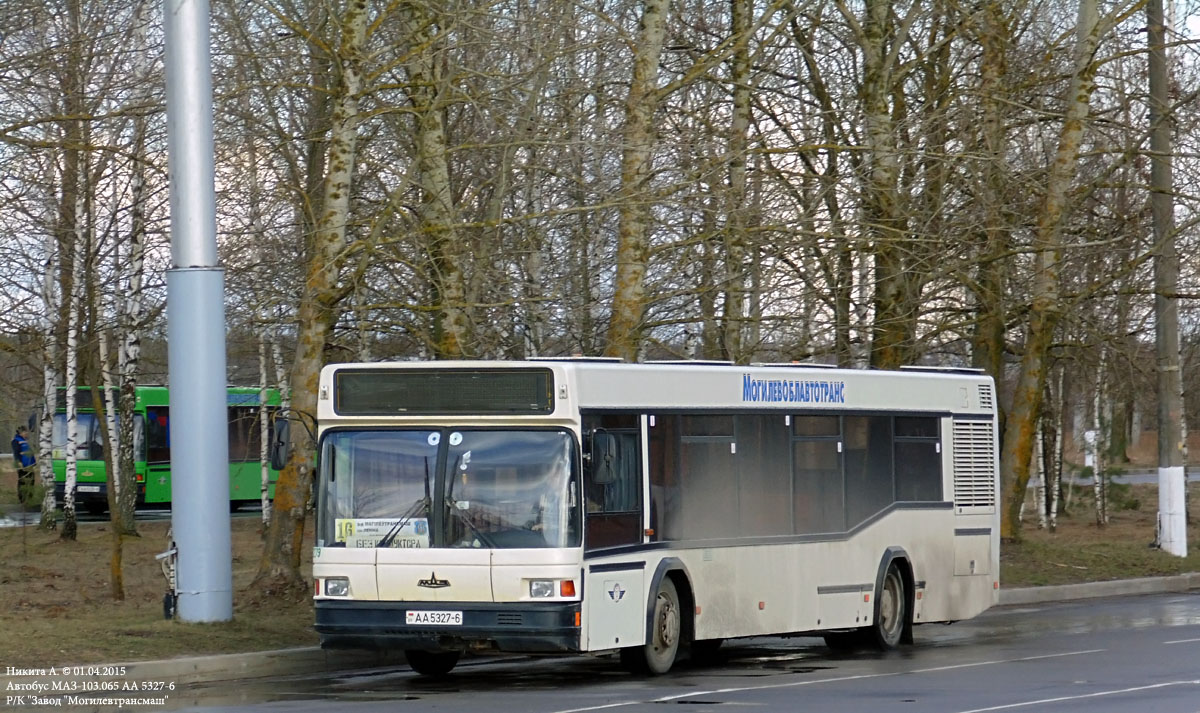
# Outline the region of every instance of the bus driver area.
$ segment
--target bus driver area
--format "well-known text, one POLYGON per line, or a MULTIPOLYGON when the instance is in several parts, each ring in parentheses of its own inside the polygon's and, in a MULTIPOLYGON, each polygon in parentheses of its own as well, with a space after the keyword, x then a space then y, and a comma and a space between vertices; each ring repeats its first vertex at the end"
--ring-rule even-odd
POLYGON ((619 651, 627 668, 654 673, 669 671, 681 648, 712 649, 726 638, 795 633, 822 635, 831 647, 892 647, 912 641, 914 624, 970 618, 996 602, 998 543, 996 430, 992 383, 974 372, 870 372, 812 368, 551 360, 527 362, 465 362, 331 365, 322 372, 319 400, 318 524, 314 563, 317 628, 325 647, 404 649, 416 671, 445 673, 470 648, 538 653, 619 651))

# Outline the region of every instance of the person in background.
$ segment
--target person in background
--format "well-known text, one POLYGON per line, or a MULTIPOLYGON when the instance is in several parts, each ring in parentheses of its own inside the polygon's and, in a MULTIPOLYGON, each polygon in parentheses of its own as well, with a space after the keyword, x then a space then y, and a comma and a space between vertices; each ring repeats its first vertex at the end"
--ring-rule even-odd
POLYGON ((28 429, 24 426, 18 426, 12 440, 13 456, 13 461, 18 473, 18 495, 21 503, 25 504, 32 491, 35 480, 35 468, 36 460, 32 448, 27 439, 28 429))

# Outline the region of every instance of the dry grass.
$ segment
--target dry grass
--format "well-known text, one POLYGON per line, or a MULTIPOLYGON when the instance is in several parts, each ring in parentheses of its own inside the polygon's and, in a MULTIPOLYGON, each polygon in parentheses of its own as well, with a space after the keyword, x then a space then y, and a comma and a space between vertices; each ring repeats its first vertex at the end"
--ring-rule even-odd
POLYGON ((1003 543, 1001 549, 1001 584, 1006 587, 1037 586, 1179 574, 1200 571, 1200 510, 1193 496, 1189 532, 1188 558, 1178 558, 1149 546, 1154 539, 1157 513, 1157 487, 1153 485, 1113 486, 1110 492, 1110 518, 1107 525, 1098 527, 1090 488, 1076 488, 1077 498, 1067 513, 1059 516, 1057 532, 1037 529, 1036 515, 1028 509, 1020 543, 1003 543))
MULTIPOLYGON (((261 525, 255 517, 233 519, 235 618, 230 623, 198 625, 164 620, 161 612, 165 581, 154 555, 166 548, 167 522, 141 522, 141 538, 127 538, 124 543, 125 602, 113 602, 108 591, 111 532, 107 523, 83 524, 77 542, 62 542, 56 534, 28 528, 0 528, 0 600, 8 604, 0 613, 0 661, 12 666, 27 667, 85 663, 106 663, 316 645, 311 603, 272 599, 257 603, 246 591, 261 552, 261 525)), ((1182 560, 1147 547, 1154 535, 1156 499, 1154 486, 1135 486, 1115 494, 1110 525, 1097 528, 1090 500, 1082 490, 1069 513, 1061 517, 1056 534, 1036 529, 1036 522, 1026 522, 1022 542, 1002 546, 1001 580, 1006 588, 1173 574, 1200 570, 1200 525, 1192 525, 1191 556, 1182 560)), ((15 502, 15 476, 9 468, 0 470, 0 503, 15 502)))
MULTIPOLYGON (((109 569, 112 541, 109 523, 81 524, 77 542, 62 541, 56 533, 40 531, 35 526, 0 529, 0 600, 7 604, 0 612, 0 659, 5 665, 24 667, 145 660, 212 653, 225 653, 316 645, 311 602, 277 600, 251 604, 245 590, 255 572, 261 550, 261 522, 254 517, 233 519, 233 567, 235 615, 232 622, 215 624, 189 624, 164 620, 161 606, 166 582, 154 555, 166 548, 168 522, 139 522, 140 537, 123 540, 125 600, 117 603, 110 596, 109 569)), ((9 469, 0 475, 0 493, 15 492, 15 477, 9 469)))

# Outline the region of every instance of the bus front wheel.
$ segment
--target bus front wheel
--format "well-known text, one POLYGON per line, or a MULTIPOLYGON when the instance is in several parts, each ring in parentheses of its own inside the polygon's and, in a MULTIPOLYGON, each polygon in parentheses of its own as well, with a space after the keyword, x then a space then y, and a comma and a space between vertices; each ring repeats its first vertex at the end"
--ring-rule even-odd
POLYGON ((406 650, 405 655, 410 667, 418 674, 429 676, 441 676, 450 672, 456 666, 461 654, 457 651, 449 651, 435 652, 419 650, 406 650))
POLYGON ((682 630, 679 597, 676 587, 669 577, 664 577, 656 594, 651 621, 652 628, 647 634, 647 641, 644 646, 621 649, 621 659, 626 668, 638 673, 647 673, 653 675, 660 675, 669 671, 675 662, 682 630))

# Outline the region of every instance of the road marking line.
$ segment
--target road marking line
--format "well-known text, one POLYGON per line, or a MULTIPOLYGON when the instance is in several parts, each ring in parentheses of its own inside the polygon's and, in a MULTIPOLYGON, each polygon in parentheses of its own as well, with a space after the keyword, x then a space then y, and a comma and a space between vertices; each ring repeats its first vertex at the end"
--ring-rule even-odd
POLYGON ((1095 649, 1091 650, 1086 650, 1043 655, 1001 660, 994 660, 921 669, 916 669, 907 673, 924 673, 950 670, 996 664, 1021 662, 1073 656, 1104 652, 1107 649, 1095 649))
POLYGON ((1166 645, 1185 643, 1191 643, 1200 642, 1200 638, 1194 638, 1190 639, 1178 640, 1168 641, 1162 642, 1166 645))
POLYGON ((960 711, 959 713, 980 713, 1017 708, 1036 705, 1056 703, 1145 691, 1175 686, 1200 685, 1200 680, 1185 680, 1107 691, 1037 700, 997 706, 960 711))
POLYGON ((665 703, 682 699, 704 696, 798 687, 832 683, 945 671, 955 669, 1065 657, 1102 652, 1107 649, 1095 649, 999 660, 995 660, 907 671, 868 674, 754 686, 735 687, 702 691, 694 691, 647 700, 632 700, 613 703, 554 711, 554 713, 583 713, 649 703, 665 703))
POLYGON ((906 672, 867 674, 779 684, 770 684, 758 686, 735 687, 702 691, 695 691, 648 700, 633 700, 601 705, 561 710, 553 713, 580 713, 648 703, 663 703, 688 698, 709 695, 804 686, 847 681, 896 676, 901 675, 906 672))

